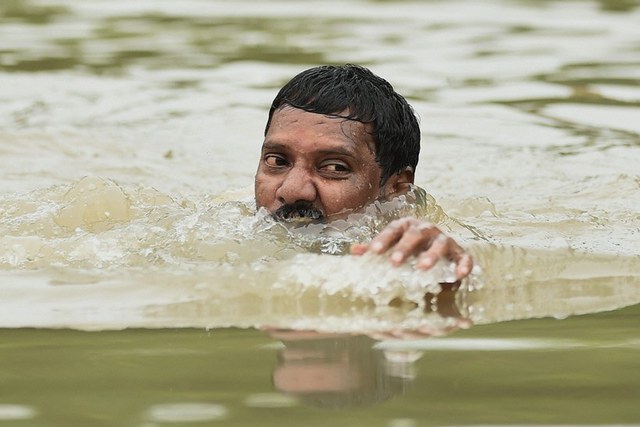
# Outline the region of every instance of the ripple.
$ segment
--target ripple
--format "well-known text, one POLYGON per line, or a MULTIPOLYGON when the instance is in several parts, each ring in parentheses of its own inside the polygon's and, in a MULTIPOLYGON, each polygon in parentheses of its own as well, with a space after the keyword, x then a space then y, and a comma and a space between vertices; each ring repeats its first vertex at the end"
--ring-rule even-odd
POLYGON ((292 407, 297 404, 297 400, 289 396, 277 393, 262 393, 258 394, 252 394, 247 397, 244 403, 246 406, 256 408, 279 408, 292 407))
POLYGON ((430 340, 384 341, 375 345, 376 348, 387 350, 431 350, 480 351, 509 351, 545 349, 561 349, 587 347, 587 344, 578 342, 528 339, 488 339, 490 338, 458 339, 455 338, 436 341, 430 340))
POLYGON ((544 110, 545 115, 587 126, 594 126, 604 128, 616 129, 636 133, 640 133, 640 109, 623 106, 592 105, 572 104, 558 104, 546 107, 544 110))
POLYGON ((213 403, 187 403, 170 403, 154 405, 149 408, 147 412, 147 419, 151 421, 168 423, 189 422, 195 422, 212 421, 224 419, 227 415, 228 411, 226 407, 222 405, 213 403))
POLYGON ((29 406, 24 405, 12 404, 0 404, 0 420, 21 420, 33 418, 37 415, 37 410, 29 406))

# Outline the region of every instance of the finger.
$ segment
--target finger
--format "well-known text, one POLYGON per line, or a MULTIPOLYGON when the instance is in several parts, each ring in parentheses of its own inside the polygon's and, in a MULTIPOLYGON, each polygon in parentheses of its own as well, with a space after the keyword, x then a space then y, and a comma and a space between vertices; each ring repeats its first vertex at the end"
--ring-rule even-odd
POLYGON ((428 249, 419 255, 416 263, 416 267, 426 271, 431 268, 441 259, 448 257, 449 248, 453 240, 440 233, 433 241, 428 249))
POLYGON ((461 318, 457 323, 458 328, 463 329, 469 329, 473 326, 473 322, 471 319, 465 318, 461 318))
POLYGON ((436 239, 436 236, 440 234, 440 231, 435 227, 424 224, 413 225, 408 228, 398 242, 394 246, 390 257, 392 262, 395 266, 402 264, 405 260, 431 245, 432 240, 436 239))
POLYGON ((417 330, 422 336, 427 337, 432 337, 443 336, 450 332, 456 329, 449 326, 444 328, 442 327, 438 327, 427 325, 423 325, 425 326, 420 326, 417 330))
POLYGON ((367 252, 369 245, 360 243, 355 243, 350 246, 350 254, 355 255, 362 255, 367 252))
POLYGON ((469 254, 463 253, 456 262, 456 268, 455 272, 458 279, 466 278, 471 272, 473 268, 473 259, 469 254))
POLYGON ((429 337, 433 335, 429 332, 422 330, 422 328, 417 329, 397 329, 390 331, 392 335, 396 338, 403 339, 419 339, 429 337))
POLYGON ((393 221, 386 226, 377 236, 373 238, 369 245, 369 250, 377 254, 381 254, 385 252, 399 240, 412 222, 413 218, 405 218, 393 221))
POLYGON ((387 250, 399 239, 400 239, 405 229, 414 219, 412 218, 404 218, 390 222, 377 236, 375 236, 369 244, 363 243, 353 243, 350 248, 350 253, 354 255, 362 255, 370 250, 377 254, 383 253, 387 250))
POLYGON ((368 334, 368 336, 375 340, 379 341, 383 341, 392 339, 396 339, 396 337, 389 332, 383 331, 380 331, 376 332, 372 332, 368 334))

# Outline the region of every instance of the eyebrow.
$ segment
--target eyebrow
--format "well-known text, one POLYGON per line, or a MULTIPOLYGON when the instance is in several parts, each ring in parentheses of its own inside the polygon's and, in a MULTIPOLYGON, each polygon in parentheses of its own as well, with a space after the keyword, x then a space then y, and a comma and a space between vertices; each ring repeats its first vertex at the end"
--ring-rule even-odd
POLYGON ((262 145, 262 150, 267 149, 273 149, 286 150, 286 148, 284 144, 282 144, 274 142, 269 141, 265 141, 262 145))
MULTIPOLYGON (((336 147, 319 150, 317 152, 324 155, 329 155, 334 154, 347 156, 356 159, 358 158, 354 149, 343 147, 345 146, 338 146, 336 147)), ((262 146, 262 151, 268 150, 272 150, 289 151, 290 149, 289 147, 277 142, 273 141, 265 141, 262 146)))

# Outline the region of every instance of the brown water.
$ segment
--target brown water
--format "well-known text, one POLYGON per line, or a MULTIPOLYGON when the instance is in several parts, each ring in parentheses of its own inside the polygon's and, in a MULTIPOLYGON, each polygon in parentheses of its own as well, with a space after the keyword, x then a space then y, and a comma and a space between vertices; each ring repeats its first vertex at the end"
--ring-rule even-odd
POLYGON ((0 4, 0 328, 0 425, 331 425, 585 425, 640 424, 638 307, 640 302, 640 135, 640 6, 635 1, 261 2, 230 1, 8 0, 0 4), (409 199, 375 206, 367 212, 331 226, 287 230, 254 210, 251 187, 268 106, 279 87, 291 76, 313 64, 359 62, 388 79, 414 106, 422 122, 423 145, 416 183, 428 193, 415 192, 409 199), (339 254, 349 242, 367 240, 386 218, 410 212, 434 221, 471 249, 479 267, 458 292, 426 298, 450 272, 445 264, 428 273, 392 268, 378 257, 356 258, 339 254), (289 330, 318 330, 320 335, 285 332, 289 330))

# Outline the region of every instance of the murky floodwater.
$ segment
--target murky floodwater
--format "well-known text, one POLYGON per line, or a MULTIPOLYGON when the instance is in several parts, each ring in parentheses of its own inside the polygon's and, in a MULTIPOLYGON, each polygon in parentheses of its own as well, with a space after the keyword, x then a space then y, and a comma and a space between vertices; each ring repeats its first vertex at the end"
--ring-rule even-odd
POLYGON ((638 424, 640 388, 637 321, 640 298, 640 25, 640 8, 636 1, 490 1, 376 2, 9 0, 0 4, 0 328, 0 425, 119 425, 202 424, 335 425, 638 424), (423 146, 415 184, 421 187, 403 200, 372 206, 368 211, 331 225, 286 229, 255 210, 251 188, 268 107, 280 85, 307 66, 333 62, 360 62, 387 79, 410 100, 422 120, 423 146), (393 270, 383 258, 340 255, 349 242, 367 240, 387 219, 409 213, 434 221, 471 249, 480 267, 457 292, 440 293, 439 282, 451 274, 447 265, 419 274, 409 266, 393 270), (337 413, 308 408, 348 406, 337 413), (287 329, 319 331, 320 335, 295 333, 287 329))

